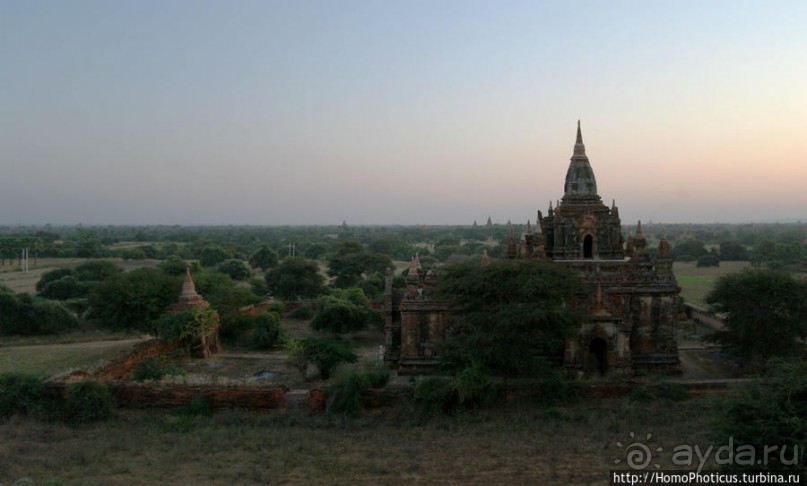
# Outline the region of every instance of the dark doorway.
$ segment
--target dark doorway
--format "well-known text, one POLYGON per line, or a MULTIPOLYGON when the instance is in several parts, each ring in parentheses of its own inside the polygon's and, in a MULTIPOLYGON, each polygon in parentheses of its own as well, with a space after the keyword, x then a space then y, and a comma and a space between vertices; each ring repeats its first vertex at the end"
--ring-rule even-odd
POLYGON ((590 235, 586 235, 584 239, 583 250, 584 254, 584 258, 590 259, 593 258, 593 237, 590 235))
POLYGON ((607 359, 607 342, 602 338, 597 337, 591 340, 589 347, 589 353, 588 360, 589 358, 588 368, 592 370, 596 369, 601 374, 605 374, 608 366, 607 359))

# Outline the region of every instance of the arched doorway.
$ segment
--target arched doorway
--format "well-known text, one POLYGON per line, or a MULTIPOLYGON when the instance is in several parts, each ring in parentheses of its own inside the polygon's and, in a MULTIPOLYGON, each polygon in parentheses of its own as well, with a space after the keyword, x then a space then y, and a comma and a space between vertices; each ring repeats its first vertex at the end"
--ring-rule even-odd
POLYGON ((593 258, 593 238, 590 234, 585 236, 583 243, 583 250, 584 258, 590 259, 593 258))
POLYGON ((598 337, 590 341, 588 358, 589 362, 587 367, 592 370, 596 369, 601 374, 605 374, 608 368, 607 357, 607 343, 605 339, 598 337))

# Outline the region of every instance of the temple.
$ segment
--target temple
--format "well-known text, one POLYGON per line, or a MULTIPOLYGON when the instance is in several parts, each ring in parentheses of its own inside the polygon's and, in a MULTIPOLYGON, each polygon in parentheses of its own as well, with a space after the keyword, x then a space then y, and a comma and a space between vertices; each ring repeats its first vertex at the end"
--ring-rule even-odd
MULTIPOLYGON (((669 243, 661 236, 654 258, 647 251, 647 242, 639 221, 636 234, 624 239, 618 209, 614 201, 609 208, 598 194, 595 176, 586 152, 579 121, 576 140, 565 178, 563 198, 553 206, 550 201, 546 216, 539 209, 534 229, 529 220, 520 239, 511 229, 504 252, 505 258, 518 259, 538 258, 550 260, 572 269, 582 280, 587 294, 576 304, 588 310, 588 316, 574 338, 568 339, 563 350, 557 350, 556 357, 569 374, 662 372, 673 373, 681 371, 674 333, 677 326, 680 289, 672 272, 672 258, 669 243)), ((385 293, 385 363, 402 374, 428 373, 435 371, 439 358, 439 346, 449 319, 450 302, 432 299, 429 293, 439 277, 434 269, 424 273, 417 255, 410 264, 405 292, 393 289, 391 275, 387 279, 385 293)), ((481 265, 490 262, 486 252, 481 265)))

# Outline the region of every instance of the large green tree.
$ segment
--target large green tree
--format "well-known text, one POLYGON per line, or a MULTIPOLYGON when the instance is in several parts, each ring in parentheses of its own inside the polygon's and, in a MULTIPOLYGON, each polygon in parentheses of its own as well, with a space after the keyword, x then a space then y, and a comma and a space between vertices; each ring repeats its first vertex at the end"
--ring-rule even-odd
POLYGON ((725 314, 725 329, 716 332, 706 338, 723 346, 727 351, 748 362, 763 365, 772 357, 798 355, 804 352, 804 339, 807 335, 807 282, 797 280, 787 273, 770 270, 747 270, 742 272, 721 277, 706 299, 714 311, 725 314))
POLYGON ((273 296, 286 300, 292 300, 302 298, 314 298, 324 293, 324 278, 319 272, 319 267, 315 262, 301 258, 286 258, 276 267, 266 273, 265 278, 268 287, 273 296))
POLYGON ((316 314, 311 323, 313 329, 323 331, 327 331, 337 334, 353 332, 366 328, 372 311, 369 301, 362 290, 357 287, 335 291, 330 295, 324 297, 319 301, 316 314))
POLYGON ((344 288, 357 285, 361 282, 363 275, 369 275, 375 272, 384 273, 387 268, 392 266, 392 262, 388 256, 378 253, 371 252, 360 243, 352 241, 347 241, 340 244, 333 255, 328 259, 328 275, 334 278, 333 285, 339 288, 344 288))
POLYGON ((274 267, 278 264, 278 255, 274 250, 267 245, 264 245, 252 254, 249 259, 250 266, 254 268, 259 268, 264 271, 274 267))
POLYGON ((90 316, 101 320, 106 326, 117 328, 144 329, 148 322, 159 317, 178 296, 181 286, 180 278, 170 276, 155 268, 141 268, 129 272, 111 276, 93 288, 89 295, 90 316))
POLYGON ((545 354, 563 349, 564 340, 579 326, 583 315, 573 303, 581 294, 582 288, 578 278, 567 268, 550 262, 534 260, 496 260, 487 265, 463 263, 446 266, 438 284, 438 294, 452 303, 453 323, 439 352, 444 365, 457 370, 474 365, 480 365, 494 374, 506 377, 533 376, 543 368, 545 354))

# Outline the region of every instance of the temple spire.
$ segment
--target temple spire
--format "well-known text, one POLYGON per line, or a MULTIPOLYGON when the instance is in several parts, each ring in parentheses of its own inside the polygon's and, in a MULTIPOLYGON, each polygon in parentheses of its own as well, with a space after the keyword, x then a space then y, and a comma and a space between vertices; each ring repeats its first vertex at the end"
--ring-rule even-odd
POLYGON ((564 191, 565 196, 593 196, 597 197, 597 190, 595 177, 585 150, 585 146, 583 142, 581 126, 578 119, 577 134, 573 154, 566 176, 564 191))
POLYGON ((576 141, 574 149, 574 155, 580 155, 585 156, 585 147, 583 142, 581 129, 580 120, 578 120, 578 124, 577 131, 576 141))

